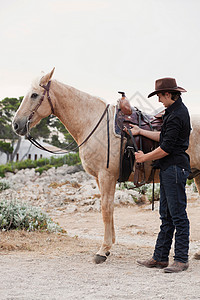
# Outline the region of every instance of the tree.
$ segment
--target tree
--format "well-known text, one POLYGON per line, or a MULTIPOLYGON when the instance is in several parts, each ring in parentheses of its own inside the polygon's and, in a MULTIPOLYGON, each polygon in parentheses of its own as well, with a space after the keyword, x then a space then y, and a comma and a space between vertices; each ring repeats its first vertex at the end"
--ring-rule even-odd
POLYGON ((13 148, 10 143, 5 142, 1 141, 0 142, 0 151, 4 152, 5 154, 6 152, 7 158, 7 163, 10 159, 9 158, 10 156, 13 152, 13 148))
MULTIPOLYGON (((77 144, 73 138, 68 131, 64 134, 65 140, 67 143, 67 145, 71 145, 69 147, 69 150, 72 150, 77 147, 77 144)), ((77 152, 78 152, 79 149, 78 148, 74 151, 77 152)))
MULTIPOLYGON (((4 143, 11 144, 9 149, 9 145, 1 146, 0 151, 6 153, 7 157, 9 161, 13 161, 20 147, 21 141, 21 137, 15 134, 12 128, 12 120, 14 115, 21 103, 24 97, 14 98, 9 98, 8 97, 0 101, 0 139, 2 139, 4 143), (7 143, 7 139, 11 140, 11 142, 7 143), (16 145, 15 149, 13 153, 15 143, 16 145), (12 149, 12 153, 8 152, 12 149)), ((57 117, 51 115, 43 119, 40 122, 37 126, 31 129, 31 135, 36 139, 40 138, 44 138, 50 143, 58 147, 62 148, 66 148, 68 144, 74 141, 64 126, 57 117), (55 130, 56 127, 57 137, 55 137, 55 133, 51 134, 53 128, 55 130), (64 136, 62 140, 60 140, 60 136, 64 136)), ((71 149, 75 147, 74 144, 71 149)))
MULTIPOLYGON (((77 144, 74 139, 70 134, 65 127, 56 116, 51 116, 49 120, 49 127, 55 130, 56 127, 56 135, 55 133, 51 135, 51 139, 49 141, 51 144, 62 149, 64 149, 73 150, 77 145, 77 144)), ((74 150, 77 152, 78 150, 79 149, 74 150)))
POLYGON ((17 110, 23 98, 24 97, 19 97, 18 99, 16 98, 7 98, 3 99, 0 103, 0 139, 4 140, 3 141, 1 141, 0 151, 5 153, 7 156, 7 161, 13 160, 16 153, 16 151, 13 154, 13 149, 15 141, 17 141, 17 145, 16 150, 19 149, 19 148, 21 141, 21 137, 18 136, 13 132, 11 122, 12 124, 12 119, 16 110, 17 110), (5 141, 7 139, 11 140, 11 144, 5 141))
POLYGON ((50 132, 49 125, 49 117, 45 117, 47 118, 42 119, 39 124, 35 125, 37 126, 31 129, 31 134, 35 139, 42 138, 47 138, 48 140, 51 130, 50 132))
POLYGON ((0 138, 3 139, 12 139, 17 138, 17 135, 13 132, 11 124, 12 123, 12 119, 16 110, 17 110, 23 98, 24 97, 19 97, 18 99, 16 98, 7 98, 3 99, 0 103, 0 138))

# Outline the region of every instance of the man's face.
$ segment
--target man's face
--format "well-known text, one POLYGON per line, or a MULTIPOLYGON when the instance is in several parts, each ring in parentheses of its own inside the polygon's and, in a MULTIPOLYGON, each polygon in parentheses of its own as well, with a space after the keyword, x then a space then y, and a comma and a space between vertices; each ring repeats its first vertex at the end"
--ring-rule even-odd
POLYGON ((171 93, 166 92, 164 95, 162 93, 158 93, 157 95, 158 97, 158 101, 162 103, 164 106, 165 107, 167 108, 173 104, 174 102, 171 98, 171 93))

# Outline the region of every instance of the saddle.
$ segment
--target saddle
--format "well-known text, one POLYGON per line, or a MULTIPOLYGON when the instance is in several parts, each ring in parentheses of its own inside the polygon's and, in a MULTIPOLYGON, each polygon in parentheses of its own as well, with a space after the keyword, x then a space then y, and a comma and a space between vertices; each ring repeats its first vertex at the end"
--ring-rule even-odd
POLYGON ((134 185, 138 187, 146 183, 150 183, 154 177, 154 172, 157 167, 156 160, 152 167, 150 175, 146 179, 145 168, 144 163, 134 163, 135 157, 135 152, 141 150, 145 153, 149 152, 157 148, 159 144, 145 137, 141 136, 133 136, 131 133, 129 124, 136 125, 145 130, 160 131, 163 121, 162 117, 162 113, 157 114, 156 116, 152 116, 142 113, 138 108, 134 107, 131 108, 131 114, 127 115, 123 112, 120 106, 120 101, 116 110, 115 123, 115 129, 116 133, 121 135, 120 163, 120 172, 118 182, 123 182, 128 180, 133 171, 134 185), (129 135, 125 133, 124 128, 125 127, 128 129, 129 135), (124 148, 124 137, 126 137, 127 141, 124 148))

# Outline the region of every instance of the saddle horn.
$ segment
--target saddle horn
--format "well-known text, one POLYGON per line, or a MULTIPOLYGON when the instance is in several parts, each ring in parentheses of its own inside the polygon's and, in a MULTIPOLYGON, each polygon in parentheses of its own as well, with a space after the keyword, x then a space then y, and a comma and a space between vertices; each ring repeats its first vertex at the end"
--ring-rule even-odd
POLYGON ((122 97, 126 97, 125 92, 118 91, 118 93, 122 95, 122 97))
POLYGON ((125 92, 118 91, 118 93, 122 95, 121 99, 119 99, 119 107, 124 115, 131 115, 132 113, 132 109, 128 99, 125 94, 125 92))

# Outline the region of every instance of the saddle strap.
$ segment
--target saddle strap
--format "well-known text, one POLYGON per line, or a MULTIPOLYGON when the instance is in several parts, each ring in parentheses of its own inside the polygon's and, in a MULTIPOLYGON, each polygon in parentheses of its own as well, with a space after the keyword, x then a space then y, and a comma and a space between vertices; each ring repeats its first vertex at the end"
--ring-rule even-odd
POLYGON ((152 193, 152 212, 154 209, 155 195, 155 183, 154 179, 155 173, 155 169, 152 169, 153 182, 152 193))
POLYGON ((134 179, 134 185, 137 187, 139 187, 145 184, 146 184, 145 175, 144 163, 137 163, 135 164, 134 179), (139 174, 143 174, 143 178, 140 182, 139 179, 139 174))
MULTIPOLYGON (((140 110, 139 112, 138 110, 138 124, 140 129, 141 127, 141 115, 142 115, 140 110)), ((138 149, 142 151, 142 137, 140 134, 139 139, 139 141, 140 149, 138 149)))
MULTIPOLYGON (((134 185, 137 187, 139 187, 143 185, 144 183, 145 185, 145 174, 144 163, 137 163, 135 164, 134 181, 134 185), (139 182, 139 173, 142 173, 143 174, 143 178, 141 182, 139 182)), ((138 148, 136 144, 135 139, 130 129, 128 127, 127 129, 131 138, 131 140, 133 144, 135 152, 138 152, 138 148)))
POLYGON ((107 168, 109 168, 109 164, 110 152, 110 140, 109 125, 109 110, 107 109, 106 113, 107 111, 107 168))
POLYGON ((131 140, 133 143, 134 148, 135 152, 138 152, 138 148, 136 143, 135 140, 135 139, 130 129, 128 127, 127 129, 129 134, 131 138, 131 140))
POLYGON ((122 129, 121 133, 121 137, 120 150, 120 158, 119 173, 119 182, 122 182, 122 166, 123 152, 123 142, 125 135, 125 133, 122 129))

